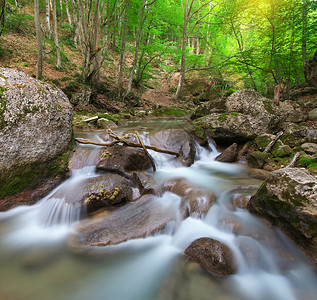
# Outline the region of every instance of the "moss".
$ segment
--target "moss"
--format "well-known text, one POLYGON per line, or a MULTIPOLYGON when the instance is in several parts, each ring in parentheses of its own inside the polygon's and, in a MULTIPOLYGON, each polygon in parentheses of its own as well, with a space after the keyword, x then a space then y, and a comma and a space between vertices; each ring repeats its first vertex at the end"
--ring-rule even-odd
POLYGON ((317 175, 317 163, 313 163, 311 164, 307 167, 307 168, 310 173, 314 175, 317 175))
POLYGON ((239 113, 237 112, 232 112, 230 113, 231 115, 237 117, 235 116, 239 116, 239 113))
POLYGON ((116 123, 118 122, 118 119, 113 116, 110 115, 106 113, 99 113, 98 116, 98 118, 104 118, 108 120, 110 120, 116 123))
POLYGON ((317 163, 317 157, 314 157, 308 156, 304 154, 302 154, 299 159, 298 162, 299 165, 301 166, 308 167, 309 165, 317 163))
POLYGON ((261 135, 263 136, 259 136, 255 138, 255 142, 259 149, 264 150, 268 145, 271 141, 271 137, 266 135, 261 135))
POLYGON ((4 117, 4 113, 6 110, 6 101, 4 97, 3 96, 6 89, 2 86, 0 86, 0 130, 1 130, 6 126, 7 122, 6 122, 4 117))
POLYGON ((42 164, 36 163, 31 164, 23 167, 17 168, 17 172, 12 176, 7 177, 1 180, 0 187, 0 199, 10 195, 12 195, 22 191, 27 188, 35 188, 44 181, 47 177, 53 177, 59 175, 64 175, 68 170, 68 165, 69 157, 74 147, 75 143, 74 136, 71 141, 67 150, 62 154, 56 158, 47 162, 42 164))
POLYGON ((264 107, 266 111, 270 114, 274 114, 274 113, 272 105, 272 101, 266 100, 264 102, 263 100, 264 107))
POLYGON ((206 142, 208 140, 207 135, 204 129, 200 126, 195 125, 191 125, 188 129, 190 133, 191 133, 196 137, 197 137, 206 142))
POLYGON ((219 115, 218 118, 219 121, 223 122, 227 120, 227 114, 225 113, 223 113, 219 115))

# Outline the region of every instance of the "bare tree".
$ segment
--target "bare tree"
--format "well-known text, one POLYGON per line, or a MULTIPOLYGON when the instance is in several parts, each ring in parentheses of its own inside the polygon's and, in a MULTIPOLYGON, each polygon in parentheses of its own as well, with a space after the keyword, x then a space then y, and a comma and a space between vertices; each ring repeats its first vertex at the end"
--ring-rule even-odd
POLYGON ((36 78, 40 80, 41 78, 42 80, 43 60, 43 48, 42 37, 40 19, 40 9, 39 0, 34 0, 34 19, 36 32, 37 48, 38 55, 37 56, 37 71, 36 78))
POLYGON ((61 57, 59 43, 58 36, 57 21, 56 4, 56 0, 52 0, 53 10, 53 19, 54 37, 54 41, 56 50, 57 58, 56 68, 59 69, 61 68, 61 57))

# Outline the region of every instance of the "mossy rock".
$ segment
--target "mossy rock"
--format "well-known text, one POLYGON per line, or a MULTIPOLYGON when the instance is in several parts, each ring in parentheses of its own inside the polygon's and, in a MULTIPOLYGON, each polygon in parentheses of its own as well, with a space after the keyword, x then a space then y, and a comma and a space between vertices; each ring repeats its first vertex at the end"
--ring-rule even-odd
POLYGON ((155 116, 183 116, 188 114, 188 111, 185 110, 177 107, 162 107, 153 111, 152 114, 155 116))
POLYGON ((274 138, 276 136, 269 134, 266 134, 256 137, 254 141, 259 149, 263 151, 274 138))
POLYGON ((98 118, 102 118, 113 121, 113 122, 117 123, 119 120, 115 117, 106 113, 99 113, 98 116, 98 118))
POLYGON ((250 153, 247 158, 248 165, 253 168, 257 168, 261 169, 268 160, 268 159, 272 157, 273 156, 269 153, 264 153, 260 151, 255 151, 251 153, 250 153))
POLYGON ((291 155, 292 151, 291 147, 287 145, 279 145, 281 146, 273 147, 272 152, 272 153, 274 157, 289 157, 291 155))
POLYGON ((317 163, 313 163, 311 164, 310 164, 307 168, 309 172, 313 175, 317 176, 317 163))
POLYGON ((207 143, 208 139, 207 135, 204 129, 202 127, 193 124, 188 127, 188 131, 204 143, 207 143))
POLYGON ((317 163, 317 157, 305 154, 302 154, 299 159, 298 161, 298 165, 304 167, 308 167, 309 165, 317 163))

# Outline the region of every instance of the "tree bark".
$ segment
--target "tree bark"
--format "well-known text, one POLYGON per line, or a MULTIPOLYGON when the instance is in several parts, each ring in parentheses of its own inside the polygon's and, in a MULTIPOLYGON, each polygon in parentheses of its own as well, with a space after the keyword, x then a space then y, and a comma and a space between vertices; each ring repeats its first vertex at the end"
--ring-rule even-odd
MULTIPOLYGON (((176 100, 178 100, 181 94, 182 89, 185 75, 186 59, 186 45, 188 37, 188 33, 189 15, 189 0, 186 0, 185 6, 183 10, 184 12, 184 23, 182 39, 182 52, 181 65, 180 72, 177 89, 175 93, 174 98, 176 100)), ((192 6, 195 0, 192 0, 191 5, 192 6)))
POLYGON ((43 50, 42 37, 40 19, 40 11, 39 0, 34 0, 34 19, 36 32, 37 48, 37 53, 38 51, 37 58, 37 69, 36 78, 40 80, 42 79, 43 63, 43 50))
POLYGON ((61 68, 61 57, 59 43, 58 37, 57 20, 56 4, 56 0, 52 0, 53 10, 53 20, 54 36, 54 40, 56 51, 57 59, 56 68, 59 69, 61 68))
POLYGON ((126 3, 125 11, 122 23, 121 37, 121 41, 120 58, 118 66, 118 76, 117 85, 118 93, 118 97, 121 97, 122 85, 122 81, 124 62, 124 57, 126 41, 126 34, 127 16, 128 12, 130 3, 130 0, 127 0, 127 5, 126 3))
POLYGON ((6 4, 6 0, 1 0, 0 3, 0 35, 1 37, 4 28, 5 22, 5 12, 6 4))
POLYGON ((51 39, 51 34, 50 17, 50 0, 46 0, 46 7, 45 20, 47 35, 48 39, 51 39))
POLYGON ((302 52, 302 58, 303 62, 307 60, 307 17, 308 11, 307 13, 308 0, 304 0, 303 2, 302 17, 303 22, 302 29, 302 46, 301 44, 302 52))

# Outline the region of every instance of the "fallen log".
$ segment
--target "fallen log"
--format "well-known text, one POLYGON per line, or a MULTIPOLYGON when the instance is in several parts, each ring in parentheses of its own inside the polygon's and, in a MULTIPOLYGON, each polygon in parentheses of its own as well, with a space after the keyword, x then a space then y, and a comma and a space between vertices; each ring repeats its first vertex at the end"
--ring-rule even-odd
MULTIPOLYGON (((90 144, 94 145, 107 147, 112 146, 118 143, 122 143, 128 146, 132 147, 143 148, 142 145, 133 142, 126 139, 125 137, 117 135, 110 130, 108 130, 109 135, 115 139, 117 141, 114 141, 110 143, 97 142, 84 139, 77 138, 75 139, 78 143, 85 144, 90 144)), ((163 153, 171 155, 175 155, 176 157, 180 157, 180 153, 164 149, 162 149, 152 146, 148 145, 144 145, 145 148, 156 152, 163 153)))

